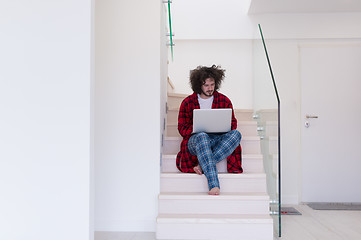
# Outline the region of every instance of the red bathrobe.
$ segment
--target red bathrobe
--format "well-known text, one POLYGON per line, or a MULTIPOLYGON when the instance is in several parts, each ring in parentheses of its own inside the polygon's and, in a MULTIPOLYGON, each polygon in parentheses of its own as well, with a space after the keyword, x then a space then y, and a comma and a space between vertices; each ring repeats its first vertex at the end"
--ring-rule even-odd
MULTIPOLYGON (((188 141, 192 134, 193 128, 193 109, 200 109, 197 93, 194 93, 185 98, 181 104, 178 117, 178 130, 183 139, 180 147, 180 151, 177 155, 176 161, 177 167, 181 172, 190 173, 194 173, 193 168, 198 165, 198 160, 196 156, 191 155, 187 147, 188 141)), ((217 108, 232 108, 232 119, 231 128, 232 130, 237 129, 237 121, 235 117, 232 104, 230 100, 224 95, 216 91, 215 91, 212 105, 212 109, 217 108)), ((227 171, 230 173, 242 173, 243 171, 241 164, 242 157, 241 156, 241 146, 238 146, 235 150, 227 159, 227 171)))

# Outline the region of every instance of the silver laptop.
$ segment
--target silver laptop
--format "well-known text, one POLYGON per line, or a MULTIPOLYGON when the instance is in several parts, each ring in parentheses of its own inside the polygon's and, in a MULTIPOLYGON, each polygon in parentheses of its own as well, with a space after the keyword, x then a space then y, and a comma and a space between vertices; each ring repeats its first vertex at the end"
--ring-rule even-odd
POLYGON ((228 108, 223 108, 221 109, 193 109, 193 133, 205 132, 208 133, 223 133, 231 131, 232 109, 228 108))

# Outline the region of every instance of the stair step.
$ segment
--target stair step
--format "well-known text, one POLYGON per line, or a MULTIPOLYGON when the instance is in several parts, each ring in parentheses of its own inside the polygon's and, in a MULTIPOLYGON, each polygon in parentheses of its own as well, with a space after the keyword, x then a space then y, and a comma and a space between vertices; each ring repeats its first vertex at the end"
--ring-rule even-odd
POLYGON ((278 137, 276 136, 268 136, 270 137, 265 137, 260 141, 260 145, 262 150, 262 153, 266 155, 267 154, 278 154, 278 137))
POLYGON ((278 170, 278 154, 267 154, 269 155, 265 155, 264 164, 264 168, 265 172, 270 173, 276 174, 277 176, 278 170))
MULTIPOLYGON (((220 183, 221 193, 242 193, 249 192, 266 193, 266 174, 262 173, 245 173, 239 174, 223 173, 219 173, 218 176, 220 183)), ((160 188, 161 193, 172 192, 204 192, 204 193, 208 192, 208 187, 206 178, 204 174, 200 175, 189 173, 161 173, 160 188)))
POLYGON ((267 121, 265 122, 258 122, 258 134, 264 136, 278 136, 278 122, 276 121, 267 121))
POLYGON ((278 110, 276 109, 264 109, 262 110, 258 110, 255 115, 258 122, 259 121, 263 121, 261 122, 268 121, 278 121, 278 110))
POLYGON ((167 102, 168 108, 173 108, 171 109, 178 108, 179 108, 183 99, 187 97, 187 96, 191 94, 168 93, 167 96, 168 94, 167 102))
POLYGON ((238 122, 243 121, 251 121, 255 120, 253 118, 254 111, 251 109, 234 109, 235 115, 236 118, 238 122))
POLYGON ((265 214, 269 213, 269 196, 265 193, 240 193, 236 194, 232 193, 223 193, 217 196, 212 196, 205 193, 190 193, 163 193, 159 194, 159 205, 158 209, 160 214, 211 214, 265 214))
POLYGON ((272 163, 271 166, 272 164, 272 172, 276 174, 278 173, 278 154, 273 154, 268 158, 271 159, 272 163))
POLYGON ((252 215, 242 214, 159 214, 157 218, 157 223, 184 223, 185 221, 189 223, 273 223, 272 217, 268 214, 261 214, 257 215, 253 214, 252 215))
MULTIPOLYGON (((258 136, 254 136, 250 137, 246 136, 247 137, 242 137, 241 143, 242 149, 242 153, 245 154, 260 154, 261 152, 260 143, 260 139, 258 136)), ((163 154, 168 154, 168 155, 172 154, 176 154, 179 152, 180 146, 182 139, 181 137, 165 137, 164 142, 163 150, 163 154)))
MULTIPOLYGON (((263 163, 263 156, 259 154, 243 154, 242 157, 242 166, 245 174, 246 173, 262 173, 264 172, 263 163)), ((176 166, 176 155, 163 155, 162 158, 162 172, 168 172, 166 173, 175 172, 179 172, 179 171, 176 166)), ((219 173, 226 173, 227 171, 227 164, 226 160, 222 161, 217 164, 217 169, 219 173)))
MULTIPOLYGON (((257 128, 257 122, 253 121, 239 121, 238 124, 237 130, 239 130, 244 137, 247 136, 256 136, 258 135, 257 128)), ((173 137, 180 137, 180 135, 178 131, 178 124, 176 123, 167 123, 166 136, 173 137)))
POLYGON ((221 240, 227 239, 228 240, 244 239, 261 240, 273 240, 273 219, 268 214, 262 215, 246 215, 224 214, 203 214, 199 215, 195 214, 159 214, 157 218, 157 224, 156 239, 198 239, 221 240))

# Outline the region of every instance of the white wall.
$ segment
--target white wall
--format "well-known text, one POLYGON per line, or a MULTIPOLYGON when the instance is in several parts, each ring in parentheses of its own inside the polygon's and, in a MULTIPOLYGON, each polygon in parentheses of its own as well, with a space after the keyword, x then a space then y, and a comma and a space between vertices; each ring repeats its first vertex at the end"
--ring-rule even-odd
POLYGON ((231 100, 235 108, 252 109, 252 101, 248 101, 253 98, 253 85, 252 81, 253 77, 252 60, 252 40, 178 40, 174 49, 174 60, 169 63, 169 75, 175 86, 175 92, 188 94, 192 93, 189 81, 190 70, 195 69, 198 65, 209 66, 214 64, 219 65, 226 70, 224 82, 222 84, 220 91, 228 96, 231 100))
MULTIPOLYGON (((268 39, 340 39, 347 38, 345 39, 360 38, 361 32, 361 28, 359 28, 359 23, 361 20, 361 13, 354 12, 352 13, 327 13, 299 14, 271 14, 251 15, 249 16, 255 24, 261 24, 264 36, 268 39)), ((254 38, 259 38, 258 30, 254 32, 254 38)))
POLYGON ((91 126, 91 28, 92 1, 86 0, 44 1, 36 0, 32 1, 21 0, 17 1, 2 1, 0 9, 0 123, 0 188, 1 192, 0 203, 0 239, 37 239, 42 240, 55 239, 92 239, 91 180, 92 155, 90 130, 91 126))
POLYGON ((248 16, 247 13, 251 0, 229 0, 225 1, 219 0, 182 0, 180 1, 173 1, 172 6, 172 18, 173 30, 176 35, 176 39, 226 39, 251 39, 253 35, 254 24, 248 16))
POLYGON ((166 56, 161 55, 161 26, 163 10, 159 0, 126 1, 106 0, 97 0, 96 5, 95 31, 96 55, 96 112, 95 127, 95 181, 96 192, 95 211, 96 231, 155 231, 155 222, 157 214, 157 198, 159 191, 161 114, 160 110, 161 102, 160 92, 161 86, 161 69, 165 64, 160 62, 165 60, 166 56))
POLYGON ((251 0, 228 0, 227 2, 219 0, 183 0, 172 2, 172 22, 176 40, 207 39, 246 39, 259 38, 259 35, 256 24, 261 24, 264 30, 268 29, 267 38, 286 39, 325 38, 358 38, 360 34, 359 22, 361 21, 361 12, 343 13, 315 13, 309 14, 305 13, 291 14, 254 14, 247 15, 251 0))
POLYGON ((261 39, 253 39, 253 55, 248 58, 252 59, 253 77, 252 81, 253 83, 253 100, 252 98, 254 113, 260 110, 264 110, 268 109, 275 110, 278 108, 278 102, 277 97, 273 83, 272 77, 266 56, 263 43, 261 39))

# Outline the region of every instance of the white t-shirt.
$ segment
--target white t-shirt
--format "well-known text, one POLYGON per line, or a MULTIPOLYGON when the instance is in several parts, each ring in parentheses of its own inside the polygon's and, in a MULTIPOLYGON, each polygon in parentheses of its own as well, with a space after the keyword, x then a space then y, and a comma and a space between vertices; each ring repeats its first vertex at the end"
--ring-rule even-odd
POLYGON ((198 98, 199 106, 200 104, 200 109, 210 109, 212 108, 213 98, 215 97, 211 96, 213 97, 206 99, 201 98, 199 94, 197 94, 198 98))

